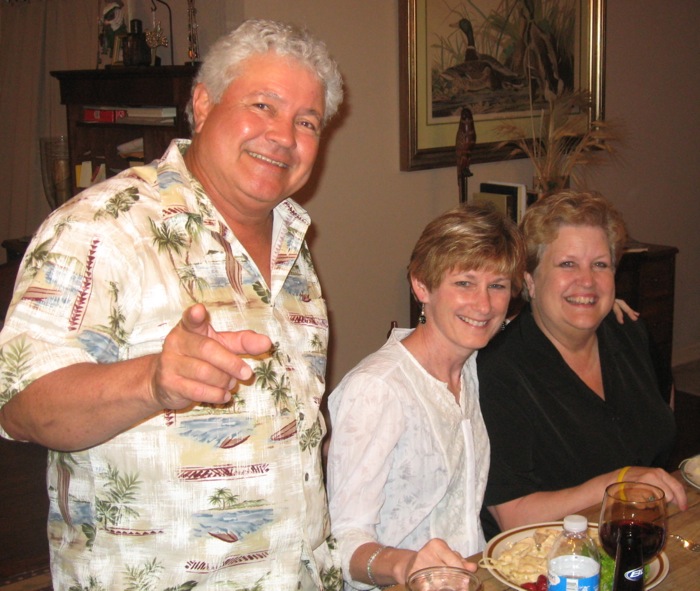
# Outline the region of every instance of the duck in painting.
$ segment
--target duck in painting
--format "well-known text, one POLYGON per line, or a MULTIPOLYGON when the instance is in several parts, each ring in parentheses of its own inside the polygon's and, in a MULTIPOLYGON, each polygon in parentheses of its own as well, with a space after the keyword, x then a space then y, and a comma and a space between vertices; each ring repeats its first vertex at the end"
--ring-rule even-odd
POLYGON ((443 71, 442 77, 465 86, 465 90, 480 90, 484 89, 495 90, 522 86, 522 78, 515 72, 509 69, 496 59, 490 55, 478 52, 475 45, 475 40, 472 23, 468 18, 461 18, 457 25, 465 35, 467 39, 467 46, 464 57, 464 61, 443 71))
POLYGON ((558 96, 564 91, 565 83, 560 71, 559 60, 556 49, 556 42, 551 32, 545 31, 537 22, 535 18, 535 8, 532 0, 523 0, 520 6, 520 38, 513 52, 509 65, 515 71, 521 73, 525 79, 530 79, 534 84, 533 89, 540 98, 547 99, 552 96, 558 96))

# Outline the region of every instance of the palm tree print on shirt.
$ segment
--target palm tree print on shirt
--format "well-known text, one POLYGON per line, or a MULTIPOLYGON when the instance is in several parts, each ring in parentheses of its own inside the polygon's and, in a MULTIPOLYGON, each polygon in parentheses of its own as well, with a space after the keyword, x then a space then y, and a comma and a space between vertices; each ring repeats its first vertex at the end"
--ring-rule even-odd
POLYGON ((104 208, 98 210, 94 215, 95 220, 99 219, 108 215, 115 219, 117 219, 121 213, 127 213, 139 199, 138 190, 136 187, 130 187, 126 189, 118 192, 108 199, 104 208))
POLYGON ((177 273, 183 287, 194 303, 200 299, 195 295, 195 288, 201 293, 202 288, 206 286, 206 282, 198 278, 191 266, 187 264, 188 252, 193 240, 200 232, 202 228, 202 218, 199 214, 186 213, 186 221, 184 225, 184 233, 167 220, 160 224, 156 224, 153 220, 149 220, 153 237, 152 241, 159 253, 166 252, 173 267, 177 273), (185 254, 185 266, 183 267, 177 264, 174 256, 181 257, 185 254))
POLYGON ((261 362, 254 370, 254 374, 256 377, 256 385, 264 389, 269 391, 275 402, 275 404, 281 414, 287 414, 291 411, 290 406, 291 402, 289 382, 288 378, 284 372, 284 366, 280 365, 279 357, 274 355, 280 349, 275 345, 275 352, 270 360, 261 362), (280 366, 281 372, 278 372, 275 366, 280 366))
POLYGON ((29 347, 23 340, 16 344, 13 344, 0 348, 0 359, 3 369, 1 377, 2 381, 2 389, 0 389, 0 402, 5 403, 28 386, 31 380, 26 378, 29 372, 31 352, 29 347))
POLYGON ((24 263, 23 263, 31 276, 35 276, 44 263, 52 258, 52 249, 54 245, 63 232, 71 226, 72 220, 69 216, 66 219, 56 224, 53 229, 54 231, 52 237, 39 244, 27 253, 24 263))
POLYGON ((107 492, 106 498, 97 498, 96 506, 97 518, 105 529, 122 524, 126 519, 139 517, 139 513, 131 506, 136 499, 136 493, 141 482, 136 474, 129 474, 122 476, 116 468, 108 465, 108 483, 105 488, 107 492))

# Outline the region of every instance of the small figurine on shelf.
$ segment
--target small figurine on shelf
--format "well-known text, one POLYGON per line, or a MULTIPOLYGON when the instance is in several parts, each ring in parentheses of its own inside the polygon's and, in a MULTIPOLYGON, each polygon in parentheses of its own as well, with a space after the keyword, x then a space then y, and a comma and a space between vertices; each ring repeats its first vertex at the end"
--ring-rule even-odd
POLYGON ((473 174, 470 170, 470 162, 472 150, 476 142, 476 136, 473 117, 471 110, 465 106, 461 111, 455 143, 456 153, 458 183, 460 192, 459 197, 460 204, 468 201, 468 178, 473 174))

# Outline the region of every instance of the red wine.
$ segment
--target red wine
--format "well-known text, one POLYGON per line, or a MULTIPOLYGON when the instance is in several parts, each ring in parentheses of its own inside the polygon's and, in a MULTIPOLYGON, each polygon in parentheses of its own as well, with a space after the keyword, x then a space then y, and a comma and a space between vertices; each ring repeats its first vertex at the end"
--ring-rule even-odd
POLYGON ((641 530, 628 527, 619 529, 619 535, 617 543, 615 561, 615 568, 613 582, 612 591, 644 591, 644 561, 642 553, 642 541, 639 535, 641 530))
POLYGON ((616 556, 617 548, 617 542, 621 536, 629 536, 641 539, 643 561, 647 562, 657 555, 664 546, 665 538, 665 529, 657 525, 647 522, 637 522, 630 520, 617 520, 602 523, 599 528, 599 536, 604 550, 612 557, 616 556))

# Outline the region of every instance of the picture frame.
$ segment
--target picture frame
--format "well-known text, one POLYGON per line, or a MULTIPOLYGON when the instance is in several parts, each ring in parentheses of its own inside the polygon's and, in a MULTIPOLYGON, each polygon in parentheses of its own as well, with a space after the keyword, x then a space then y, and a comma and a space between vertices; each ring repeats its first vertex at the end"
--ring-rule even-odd
POLYGON ((471 152, 471 163, 500 161, 512 157, 512 148, 498 145, 511 138, 502 136, 499 125, 514 125, 530 133, 537 125, 546 102, 538 92, 537 80, 522 67, 519 88, 514 81, 507 87, 507 72, 501 75, 497 65, 484 69, 489 75, 470 78, 447 77, 449 69, 467 58, 463 52, 470 43, 458 26, 465 17, 472 23, 474 45, 480 57, 498 59, 507 64, 508 50, 513 61, 517 26, 540 23, 525 8, 534 5, 540 19, 545 13, 558 16, 562 31, 557 60, 567 66, 558 68, 567 89, 588 91, 591 99, 590 111, 578 114, 584 126, 604 118, 604 31, 606 0, 536 0, 527 4, 520 0, 399 0, 400 80, 400 167, 403 172, 452 166, 456 164, 455 141, 461 106, 469 106, 473 111, 476 143, 471 152))
POLYGON ((126 34, 121 34, 114 37, 112 58, 111 65, 114 66, 123 66, 124 64, 123 52, 126 38, 126 34))

